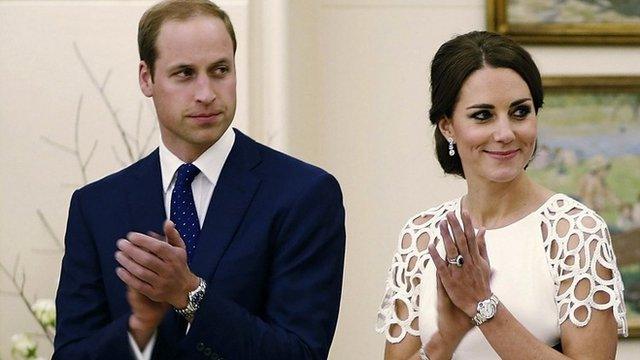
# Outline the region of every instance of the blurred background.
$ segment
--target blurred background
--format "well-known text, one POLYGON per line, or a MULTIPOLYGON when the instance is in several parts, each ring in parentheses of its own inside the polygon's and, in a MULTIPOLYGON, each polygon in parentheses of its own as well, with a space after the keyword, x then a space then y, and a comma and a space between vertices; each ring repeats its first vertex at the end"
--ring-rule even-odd
MULTIPOLYGON (((432 130, 428 121, 428 66, 438 46, 455 35, 487 28, 488 3, 482 0, 221 0, 216 2, 229 12, 237 33, 238 109, 234 125, 257 140, 326 169, 337 177, 342 187, 347 213, 347 252, 341 311, 330 359, 382 359, 384 337, 373 332, 377 308, 383 294, 386 272, 397 242, 397 233, 410 215, 465 193, 464 182, 443 174, 433 155, 432 130)), ((63 251, 62 244, 69 201, 73 190, 128 165, 157 147, 158 135, 152 103, 140 93, 137 80, 138 58, 136 40, 138 18, 155 1, 22 1, 0 0, 0 165, 0 265, 0 359, 12 359, 11 348, 29 347, 29 340, 15 334, 26 334, 36 342, 38 356, 49 358, 53 350, 46 335, 48 300, 55 296, 63 251), (39 323, 26 305, 35 303, 39 323)), ((617 44, 526 44, 544 76, 640 76, 640 47, 630 43, 617 44)), ((618 359, 633 359, 640 353, 640 340, 631 338, 620 341, 618 359)), ((594 2, 572 0, 583 8, 594 2)), ((543 5, 555 1, 532 1, 543 5)), ((637 7, 640 1, 626 1, 637 7)))

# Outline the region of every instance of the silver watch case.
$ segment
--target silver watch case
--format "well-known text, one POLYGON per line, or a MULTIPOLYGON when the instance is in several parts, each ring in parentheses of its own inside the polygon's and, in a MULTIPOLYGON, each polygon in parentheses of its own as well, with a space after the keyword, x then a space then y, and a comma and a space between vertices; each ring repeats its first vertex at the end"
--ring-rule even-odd
POLYGON ((494 294, 493 293, 490 298, 482 301, 477 304, 477 311, 476 315, 472 318, 474 325, 478 326, 489 320, 495 316, 499 302, 498 298, 494 294))
POLYGON ((188 293, 188 302, 186 307, 182 309, 175 309, 176 312, 184 317, 187 321, 191 322, 193 319, 195 314, 199 307, 199 305, 203 298, 206 290, 206 282, 201 278, 199 278, 200 282, 196 289, 188 293))

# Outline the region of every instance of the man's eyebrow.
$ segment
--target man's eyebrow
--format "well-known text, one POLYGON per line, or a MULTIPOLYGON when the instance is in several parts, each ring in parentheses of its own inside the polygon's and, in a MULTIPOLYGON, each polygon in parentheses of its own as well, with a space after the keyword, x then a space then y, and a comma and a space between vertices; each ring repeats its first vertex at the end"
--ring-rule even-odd
POLYGON ((185 69, 190 68, 192 68, 192 65, 184 63, 180 63, 169 67, 169 72, 173 72, 173 71, 185 69))
MULTIPOLYGON (((179 63, 174 65, 173 65, 168 68, 168 73, 172 73, 180 70, 189 69, 193 69, 194 65, 193 64, 185 63, 179 63)), ((211 69, 221 65, 226 65, 232 62, 227 58, 222 58, 212 63, 208 66, 207 65, 207 69, 211 69)))
POLYGON ((220 65, 225 65, 230 63, 230 60, 226 58, 222 58, 214 62, 210 65, 210 67, 214 67, 220 65))

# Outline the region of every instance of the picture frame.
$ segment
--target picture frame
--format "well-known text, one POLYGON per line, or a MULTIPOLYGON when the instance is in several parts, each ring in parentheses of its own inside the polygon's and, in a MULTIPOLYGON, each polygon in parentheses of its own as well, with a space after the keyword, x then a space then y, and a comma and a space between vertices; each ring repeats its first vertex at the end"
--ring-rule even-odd
POLYGON ((487 30, 504 34, 523 44, 567 44, 630 45, 640 45, 640 2, 636 5, 621 1, 576 0, 570 1, 550 0, 487 0, 487 30), (607 9, 604 4, 610 4, 607 9))
POLYGON ((625 287, 625 299, 630 337, 640 337, 640 140, 640 84, 640 76, 556 76, 542 78, 545 95, 545 103, 538 115, 538 134, 537 153, 527 169, 528 174, 536 181, 556 192, 564 193, 580 201, 595 211, 607 222, 618 264, 625 287))

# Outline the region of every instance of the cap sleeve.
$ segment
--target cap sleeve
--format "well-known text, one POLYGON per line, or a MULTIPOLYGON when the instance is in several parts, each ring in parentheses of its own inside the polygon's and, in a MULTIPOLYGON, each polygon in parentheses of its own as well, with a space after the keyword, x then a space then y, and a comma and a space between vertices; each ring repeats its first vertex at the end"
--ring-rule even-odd
POLYGON ((408 334, 419 337, 419 327, 418 323, 421 280, 426 267, 430 260, 427 245, 439 236, 436 225, 447 209, 443 204, 440 207, 418 214, 410 219, 401 231, 398 238, 398 245, 387 275, 384 297, 378 311, 376 331, 385 334, 387 340, 392 343, 398 343, 408 334))
POLYGON ((621 275, 618 270, 609 232, 606 224, 602 218, 593 211, 582 204, 566 196, 553 202, 545 211, 545 219, 543 223, 543 233, 545 237, 545 249, 548 255, 551 273, 556 287, 556 300, 559 316, 559 324, 569 321, 580 328, 589 323, 593 309, 600 310, 612 309, 618 328, 618 333, 627 336, 628 330, 621 275))

